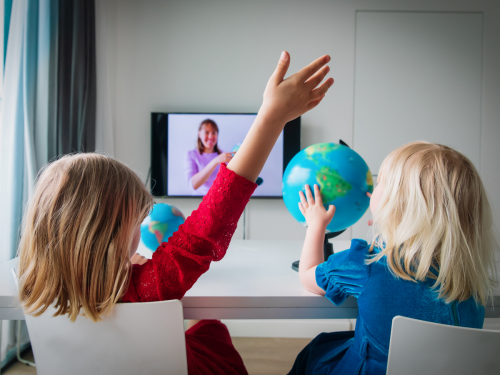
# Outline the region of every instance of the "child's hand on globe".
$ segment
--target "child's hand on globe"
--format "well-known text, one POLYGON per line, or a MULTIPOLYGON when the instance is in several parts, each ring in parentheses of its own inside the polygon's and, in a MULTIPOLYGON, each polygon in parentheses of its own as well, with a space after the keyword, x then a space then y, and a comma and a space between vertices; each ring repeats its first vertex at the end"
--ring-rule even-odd
POLYGON ((286 122, 290 121, 300 116, 318 105, 321 101, 330 87, 333 85, 333 78, 330 78, 317 87, 323 80, 330 69, 326 64, 330 61, 330 56, 326 55, 319 58, 290 77, 284 79, 290 63, 290 55, 284 50, 275 71, 269 80, 265 90, 263 103, 259 113, 268 115, 272 117, 282 119, 286 122))
POLYGON ((332 219, 335 213, 335 206, 330 205, 327 211, 323 205, 322 199, 318 185, 314 184, 314 198, 309 185, 305 185, 306 195, 305 197, 302 191, 299 192, 300 197, 299 208, 306 220, 308 227, 313 227, 320 228, 324 231, 332 219))

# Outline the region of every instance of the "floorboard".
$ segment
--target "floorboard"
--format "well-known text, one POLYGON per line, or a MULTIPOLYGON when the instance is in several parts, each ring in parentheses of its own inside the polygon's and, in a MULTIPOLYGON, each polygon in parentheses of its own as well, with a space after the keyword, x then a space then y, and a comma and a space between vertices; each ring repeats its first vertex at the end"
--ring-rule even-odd
MULTIPOLYGON (((274 338, 246 338, 236 337, 232 339, 234 345, 241 355, 250 375, 280 375, 287 374, 291 368, 297 355, 312 339, 274 338)), ((25 365, 16 361, 8 368, 2 371, 2 375, 36 375, 36 369, 25 365)), ((29 350, 23 354, 23 358, 33 361, 33 353, 29 350)))

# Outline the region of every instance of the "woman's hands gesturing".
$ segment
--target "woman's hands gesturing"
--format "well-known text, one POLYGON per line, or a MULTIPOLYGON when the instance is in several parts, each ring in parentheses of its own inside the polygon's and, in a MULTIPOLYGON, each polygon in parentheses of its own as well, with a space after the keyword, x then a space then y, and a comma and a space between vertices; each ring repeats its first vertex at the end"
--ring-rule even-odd
POLYGON ((233 154, 229 152, 222 152, 222 153, 217 156, 217 157, 213 159, 215 165, 219 165, 221 163, 229 163, 233 157, 233 154))

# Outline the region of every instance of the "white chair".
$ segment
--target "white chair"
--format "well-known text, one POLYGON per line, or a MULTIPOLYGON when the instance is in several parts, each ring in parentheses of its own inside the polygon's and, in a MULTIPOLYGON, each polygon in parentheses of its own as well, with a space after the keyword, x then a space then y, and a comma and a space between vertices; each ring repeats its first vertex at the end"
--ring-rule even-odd
POLYGON ((125 303, 116 305, 110 316, 97 323, 80 315, 74 323, 65 316, 52 317, 55 309, 51 308, 39 317, 25 315, 32 346, 38 375, 83 375, 118 374, 122 375, 157 374, 187 375, 187 366, 182 303, 178 300, 145 303, 125 303))
POLYGON ((396 316, 393 320, 387 370, 387 375, 419 375, 423 374, 430 375, 436 374, 471 375, 500 375, 500 331, 475 329, 445 325, 396 316))

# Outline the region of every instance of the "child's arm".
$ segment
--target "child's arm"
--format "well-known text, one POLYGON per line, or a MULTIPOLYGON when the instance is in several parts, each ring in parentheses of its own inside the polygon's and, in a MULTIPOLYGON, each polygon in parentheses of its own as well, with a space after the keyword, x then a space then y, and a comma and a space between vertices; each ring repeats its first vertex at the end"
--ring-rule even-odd
POLYGON ((134 266, 131 285, 122 300, 126 302, 150 301, 182 298, 202 274, 207 271, 212 261, 220 260, 224 256, 243 210, 256 186, 255 182, 285 124, 316 106, 333 82, 331 78, 316 88, 328 72, 328 66, 321 69, 329 60, 328 56, 322 57, 286 80, 282 80, 289 66, 289 55, 285 52, 267 86, 264 95, 264 101, 256 119, 242 145, 227 168, 223 163, 214 183, 200 205, 166 243, 162 244, 153 255, 153 259, 140 266, 134 266))
POLYGON ((306 235, 299 265, 299 276, 302 284, 310 292, 321 295, 325 295, 325 291, 316 284, 316 267, 320 264, 324 262, 323 255, 323 246, 326 227, 333 217, 335 212, 335 207, 330 205, 328 211, 324 208, 318 186, 314 185, 315 200, 311 192, 310 187, 306 184, 306 198, 301 191, 300 196, 299 209, 304 216, 308 225, 306 235))

